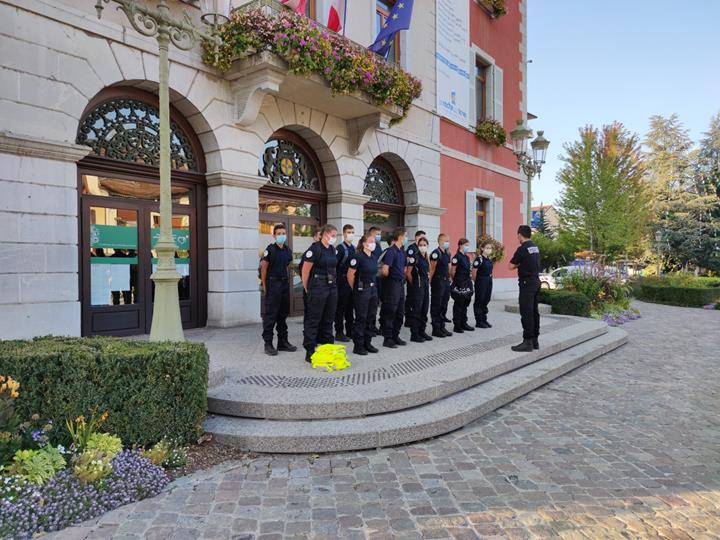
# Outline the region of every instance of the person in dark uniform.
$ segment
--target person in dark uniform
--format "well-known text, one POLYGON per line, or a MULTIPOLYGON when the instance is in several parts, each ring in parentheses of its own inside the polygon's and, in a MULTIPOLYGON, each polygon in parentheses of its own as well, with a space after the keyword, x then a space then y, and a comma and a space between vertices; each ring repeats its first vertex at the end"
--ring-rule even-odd
MULTIPOLYGON (((414 292, 408 289, 406 295, 404 308, 405 320, 405 326, 410 327, 410 323, 411 319, 410 315, 414 304, 413 296, 414 292)), ((415 238, 413 243, 407 247, 406 253, 406 257, 414 257, 418 252, 418 243, 419 239, 425 237, 426 235, 425 231, 419 230, 415 234, 415 238)))
POLYGON ((486 242, 480 245, 480 255, 474 260, 472 265, 473 279, 475 286, 474 311, 477 328, 491 328, 492 326, 488 321, 487 317, 488 313, 488 305, 490 301, 492 292, 492 279, 493 263, 490 257, 492 250, 492 242, 486 242))
MULTIPOLYGON (((381 235, 381 229, 377 227, 371 227, 368 231, 366 237, 368 242, 374 242, 375 246, 372 255, 377 265, 379 265, 380 258, 383 252, 381 245, 382 236, 381 235)), ((381 275, 376 275, 376 289, 378 300, 374 307, 374 311, 368 315, 371 322, 370 331, 373 337, 380 335, 380 330, 377 324, 377 315, 379 304, 379 300, 381 296, 381 275)))
POLYGON ((444 326, 447 321, 445 316, 450 296, 450 286, 449 267, 450 261, 449 244, 449 240, 446 234, 442 233, 438 237, 438 248, 435 249, 430 256, 430 272, 431 294, 430 309, 432 329, 432 336, 443 338, 453 335, 444 326))
MULTIPOLYGON (((472 289, 471 268, 471 262, 467 255, 470 250, 469 240, 465 238, 461 238, 458 242, 458 250, 451 260, 450 274, 452 279, 452 287, 463 289, 472 289)), ((468 324, 467 310, 472 296, 454 298, 453 311, 453 316, 454 332, 459 333, 466 331, 474 331, 474 328, 468 324)))
POLYGON ((377 277, 377 262, 373 254, 376 244, 374 236, 362 236, 358 244, 357 249, 350 261, 347 276, 348 283, 353 293, 354 320, 353 339, 354 344, 353 353, 360 355, 380 352, 371 343, 373 335, 371 331, 374 324, 374 315, 377 309, 378 300, 376 283, 377 277))
POLYGON ((302 281, 304 290, 308 293, 307 308, 304 315, 303 328, 303 346, 306 351, 306 361, 311 363, 311 357, 318 344, 334 343, 333 330, 337 300, 337 266, 336 251, 334 247, 337 238, 337 227, 326 223, 320 230, 321 239, 317 242, 313 243, 303 256, 302 281))
POLYGON ((540 323, 538 304, 538 294, 540 290, 540 282, 539 275, 541 268, 541 261, 539 248, 531 240, 531 228, 527 225, 521 225, 518 229, 517 237, 520 244, 509 263, 509 269, 518 271, 519 291, 519 306, 523 331, 523 343, 511 347, 512 351, 527 352, 540 348, 538 342, 540 323))
POLYGON ((391 235, 391 245, 384 254, 382 264, 383 284, 382 283, 383 297, 381 308, 381 328, 384 339, 383 347, 394 348, 408 344, 398 336, 403 324, 404 290, 406 257, 403 248, 406 238, 406 232, 404 228, 396 228, 391 235))
POLYGON ((291 250, 287 245, 287 232, 285 226, 281 224, 276 224, 273 229, 274 243, 268 245, 264 252, 261 262, 260 273, 261 285, 265 295, 265 312, 263 318, 263 337, 265 344, 265 354, 272 356, 278 355, 278 351, 296 351, 297 347, 288 342, 288 328, 286 320, 289 313, 290 299, 290 288, 288 270, 293 258, 291 250), (273 345, 273 331, 276 326, 278 337, 278 343, 277 350, 273 345))
POLYGON ((353 330, 353 293, 352 288, 348 285, 347 275, 351 258, 355 255, 355 248, 353 244, 354 236, 354 227, 347 223, 343 228, 343 240, 336 249, 338 284, 338 296, 337 307, 335 317, 335 340, 339 342, 348 342, 353 330))
MULTIPOLYGON (((313 242, 318 242, 320 239, 320 229, 319 227, 314 230, 312 238, 313 242)), ((304 262, 304 256, 300 261, 298 265, 298 274, 302 280, 302 270, 304 262)), ((307 293, 303 287, 303 301, 304 309, 303 314, 307 309, 307 293)))
POLYGON ((431 341, 432 337, 426 333, 427 318, 429 303, 429 279, 430 267, 427 238, 422 237, 417 240, 417 254, 407 257, 406 276, 408 293, 412 292, 413 303, 410 314, 411 341, 421 343, 425 341, 431 341))

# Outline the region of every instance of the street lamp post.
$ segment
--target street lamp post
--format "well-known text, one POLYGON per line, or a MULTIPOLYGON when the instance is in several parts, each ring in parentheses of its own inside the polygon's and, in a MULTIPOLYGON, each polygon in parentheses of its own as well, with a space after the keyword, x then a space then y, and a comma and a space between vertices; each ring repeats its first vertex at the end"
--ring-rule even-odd
POLYGON ((531 225, 532 219, 531 207, 532 197, 531 185, 532 177, 536 175, 540 176, 542 165, 545 163, 547 151, 550 143, 544 136, 544 131, 538 131, 537 137, 530 143, 532 151, 532 155, 528 154, 527 143, 532 136, 532 130, 527 127, 522 120, 518 120, 516 127, 510 132, 513 147, 513 151, 517 159, 518 164, 527 177, 527 215, 528 225, 531 225))
MULTIPOLYGON (((159 0, 156 8, 148 7, 144 2, 136 0, 97 0, 95 7, 100 19, 105 5, 111 2, 118 4, 118 9, 124 12, 134 29, 143 35, 156 38, 159 46, 159 90, 160 154, 159 158, 160 180, 160 232, 156 247, 158 261, 157 268, 151 277, 155 284, 153 315, 150 337, 151 341, 184 341, 179 303, 178 288, 179 275, 176 270, 175 257, 176 244, 172 234, 172 210, 170 160, 169 94, 169 47, 170 43, 182 50, 191 50, 200 39, 218 43, 218 37, 202 31, 195 26, 186 12, 182 21, 172 17, 166 0, 159 0)), ((220 24, 228 19, 230 0, 203 0, 203 22, 211 26, 220 24)))
POLYGON ((662 246, 663 234, 661 230, 657 230, 655 233, 655 238, 657 251, 656 270, 656 274, 659 276, 661 273, 661 248, 662 246))

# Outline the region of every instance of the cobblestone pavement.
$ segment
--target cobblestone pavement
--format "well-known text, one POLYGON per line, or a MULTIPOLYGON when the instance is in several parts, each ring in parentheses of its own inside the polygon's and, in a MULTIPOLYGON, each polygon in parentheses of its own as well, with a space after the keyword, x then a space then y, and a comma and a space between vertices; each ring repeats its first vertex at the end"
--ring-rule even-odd
POLYGON ((701 539, 720 538, 720 312, 639 304, 645 317, 626 325, 631 343, 454 433, 429 441, 396 448, 322 456, 262 456, 246 462, 229 463, 179 480, 158 497, 119 509, 95 522, 56 535, 61 538, 233 538, 238 539, 326 538, 418 539, 423 538, 638 538, 701 539))

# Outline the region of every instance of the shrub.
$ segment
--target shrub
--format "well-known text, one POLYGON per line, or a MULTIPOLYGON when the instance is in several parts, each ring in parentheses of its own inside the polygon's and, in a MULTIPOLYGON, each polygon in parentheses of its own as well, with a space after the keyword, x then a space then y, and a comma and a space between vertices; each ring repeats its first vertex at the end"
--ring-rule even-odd
POLYGON ((497 146, 503 146, 507 139, 506 133, 501 123, 495 120, 479 120, 475 128, 475 133, 478 138, 489 144, 497 146))
POLYGON ((56 473, 64 468, 66 464, 65 460, 58 450, 50 446, 37 450, 18 450, 15 454, 13 461, 9 468, 10 473, 36 484, 42 485, 52 478, 56 473))
POLYGON ((551 290, 541 289, 539 295, 539 302, 552 306, 553 313, 578 316, 589 317, 591 308, 590 300, 583 294, 578 292, 560 289, 561 290, 551 290))
POLYGON ((505 250, 504 246, 501 242, 486 234, 477 239, 477 249, 476 253, 479 255, 481 252, 481 246, 486 243, 490 242, 492 246, 492 252, 490 258, 493 263, 497 263, 503 259, 505 250))
POLYGON ((670 283, 663 284, 648 282, 643 279, 635 283, 633 289, 635 297, 640 300, 655 303, 691 307, 701 307, 705 305, 720 301, 720 288, 714 287, 693 287, 674 285, 670 283))
POLYGON ((587 297, 590 302, 592 309, 601 310, 607 305, 613 305, 625 309, 629 308, 631 288, 618 280, 592 271, 577 271, 568 273, 562 280, 561 283, 563 289, 582 293, 587 297))
POLYGON ((82 483, 93 483, 106 477, 112 472, 111 458, 101 451, 96 450, 87 450, 75 457, 73 469, 73 473, 82 483))
POLYGON ((90 450, 98 450, 107 456, 111 459, 123 450, 121 439, 119 437, 105 433, 94 433, 89 439, 85 449, 90 450))
POLYGON ((20 415, 26 417, 39 410, 57 426, 64 426, 66 421, 97 411, 109 411, 109 417, 102 429, 118 436, 128 445, 148 446, 166 437, 184 442, 195 440, 200 435, 207 406, 208 356, 203 344, 186 342, 176 343, 158 343, 103 337, 77 338, 45 337, 27 341, 0 341, 0 373, 5 373, 23 382, 23 393, 13 404, 20 415))

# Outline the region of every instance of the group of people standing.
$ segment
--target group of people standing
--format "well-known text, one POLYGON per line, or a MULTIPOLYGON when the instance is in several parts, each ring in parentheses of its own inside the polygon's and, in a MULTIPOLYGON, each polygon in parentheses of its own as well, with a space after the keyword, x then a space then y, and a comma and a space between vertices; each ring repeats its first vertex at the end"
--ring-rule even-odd
MULTIPOLYGON (((305 302, 303 344, 308 362, 319 344, 354 341, 353 353, 362 356, 379 352, 372 342, 375 336, 383 336, 382 346, 393 349, 408 344, 399 336, 404 323, 411 329, 410 341, 419 343, 492 326, 488 320, 488 306, 492 291, 492 242, 483 243, 477 256, 466 238, 459 238, 456 252, 452 255, 449 237, 443 233, 438 236, 436 249, 429 253, 429 241, 424 231, 416 231, 413 244, 409 245, 405 228, 395 228, 389 239, 389 247, 383 251, 380 246, 381 230, 374 226, 356 241, 354 226, 346 225, 342 228, 341 243, 337 244, 339 233, 335 225, 327 224, 316 230, 313 243, 303 255, 299 267, 305 302), (474 295, 475 328, 469 324, 467 312, 474 295), (451 320, 446 317, 451 294, 454 300, 451 320), (430 312, 431 335, 426 332, 430 312), (445 325, 453 322, 452 333, 445 325)), ((265 312, 263 320, 263 336, 266 354, 274 356, 280 351, 296 351, 297 347, 289 343, 287 321, 290 302, 288 267, 292 261, 292 254, 287 244, 287 230, 279 223, 273 230, 274 242, 267 247, 261 260, 260 277, 265 296, 265 312), (277 348, 273 345, 274 330, 278 336, 277 348)), ((531 277, 520 275, 521 307, 523 314, 524 340, 515 350, 533 350, 539 331, 536 282, 531 277), (527 290, 523 297, 523 281, 527 290)), ((518 235, 521 244, 511 262, 511 268, 531 269, 536 275, 539 270, 539 252, 529 239, 521 236, 524 225, 518 235)))

